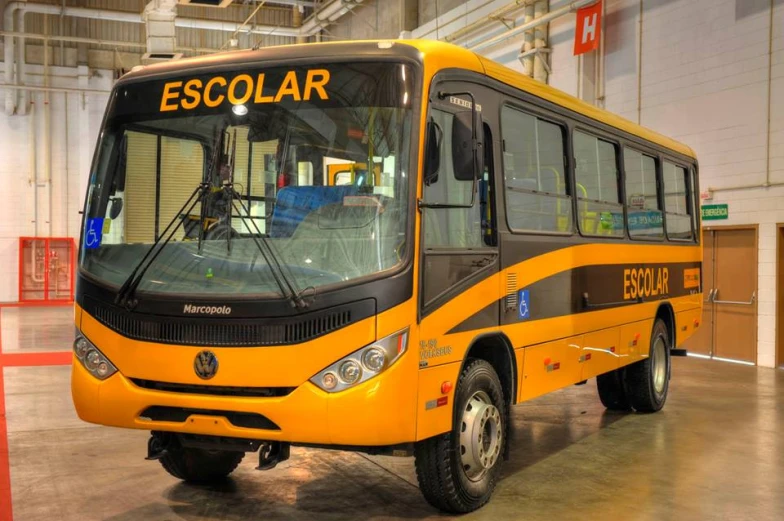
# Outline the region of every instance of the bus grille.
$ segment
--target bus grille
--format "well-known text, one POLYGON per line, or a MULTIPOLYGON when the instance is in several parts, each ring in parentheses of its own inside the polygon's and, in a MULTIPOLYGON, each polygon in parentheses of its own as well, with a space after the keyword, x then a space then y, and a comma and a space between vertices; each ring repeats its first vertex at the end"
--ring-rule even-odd
POLYGON ((373 314, 361 302, 295 317, 247 319, 211 319, 188 317, 157 316, 128 312, 119 308, 89 300, 84 310, 104 325, 126 337, 137 340, 179 345, 241 347, 297 344, 311 340, 373 314))

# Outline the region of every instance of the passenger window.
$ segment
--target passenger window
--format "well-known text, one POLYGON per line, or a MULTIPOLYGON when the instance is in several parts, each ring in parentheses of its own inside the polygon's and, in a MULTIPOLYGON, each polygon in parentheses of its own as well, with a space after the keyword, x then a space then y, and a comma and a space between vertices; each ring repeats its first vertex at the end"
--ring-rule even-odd
POLYGON ((579 226, 583 234, 592 235, 624 237, 623 209, 619 193, 616 145, 582 132, 576 131, 574 135, 575 175, 579 226))
POLYGON ((562 127, 509 107, 505 107, 502 112, 503 161, 507 220, 511 231, 526 231, 571 233, 573 229, 572 208, 571 198, 567 193, 563 131, 562 127))
POLYGON ((663 237, 662 214, 659 204, 656 177, 656 159, 626 147, 624 151, 624 162, 626 197, 627 211, 629 232, 632 237, 657 238, 663 237))
POLYGON ((690 192, 689 188, 690 183, 687 169, 665 161, 663 167, 664 190, 665 194, 666 228, 668 238, 678 240, 692 240, 692 225, 691 209, 688 201, 690 192))

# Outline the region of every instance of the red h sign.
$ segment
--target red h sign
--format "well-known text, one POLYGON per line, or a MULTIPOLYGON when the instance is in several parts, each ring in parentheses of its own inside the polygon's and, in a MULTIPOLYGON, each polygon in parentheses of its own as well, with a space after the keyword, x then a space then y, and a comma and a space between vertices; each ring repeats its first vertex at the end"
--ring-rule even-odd
POLYGON ((601 32, 602 0, 600 0, 593 5, 579 9, 577 12, 574 48, 574 55, 576 56, 586 52, 598 49, 601 32))

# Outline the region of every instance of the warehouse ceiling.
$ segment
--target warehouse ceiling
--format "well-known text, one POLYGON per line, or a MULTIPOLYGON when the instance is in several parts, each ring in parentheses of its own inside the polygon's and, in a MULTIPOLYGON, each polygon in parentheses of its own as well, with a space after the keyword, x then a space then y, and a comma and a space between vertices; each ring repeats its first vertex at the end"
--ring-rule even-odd
POLYGON ((191 56, 231 49, 242 49, 287 44, 320 38, 323 29, 362 1, 336 0, 38 0, 25 2, 0 0, 0 8, 3 12, 3 46, 18 46, 24 41, 26 63, 42 64, 47 57, 50 65, 71 67, 79 65, 123 71, 144 62, 145 55, 169 53, 173 56, 191 56), (49 41, 49 57, 44 56, 44 41, 49 41))

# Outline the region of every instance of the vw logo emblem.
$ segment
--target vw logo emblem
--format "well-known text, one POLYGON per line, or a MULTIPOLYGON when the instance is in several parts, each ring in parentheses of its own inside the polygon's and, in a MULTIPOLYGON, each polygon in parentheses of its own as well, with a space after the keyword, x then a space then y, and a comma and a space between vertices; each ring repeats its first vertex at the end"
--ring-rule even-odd
POLYGON ((194 370, 197 376, 205 380, 211 379, 217 373, 218 367, 218 360, 214 353, 205 349, 196 355, 194 362, 194 370))

